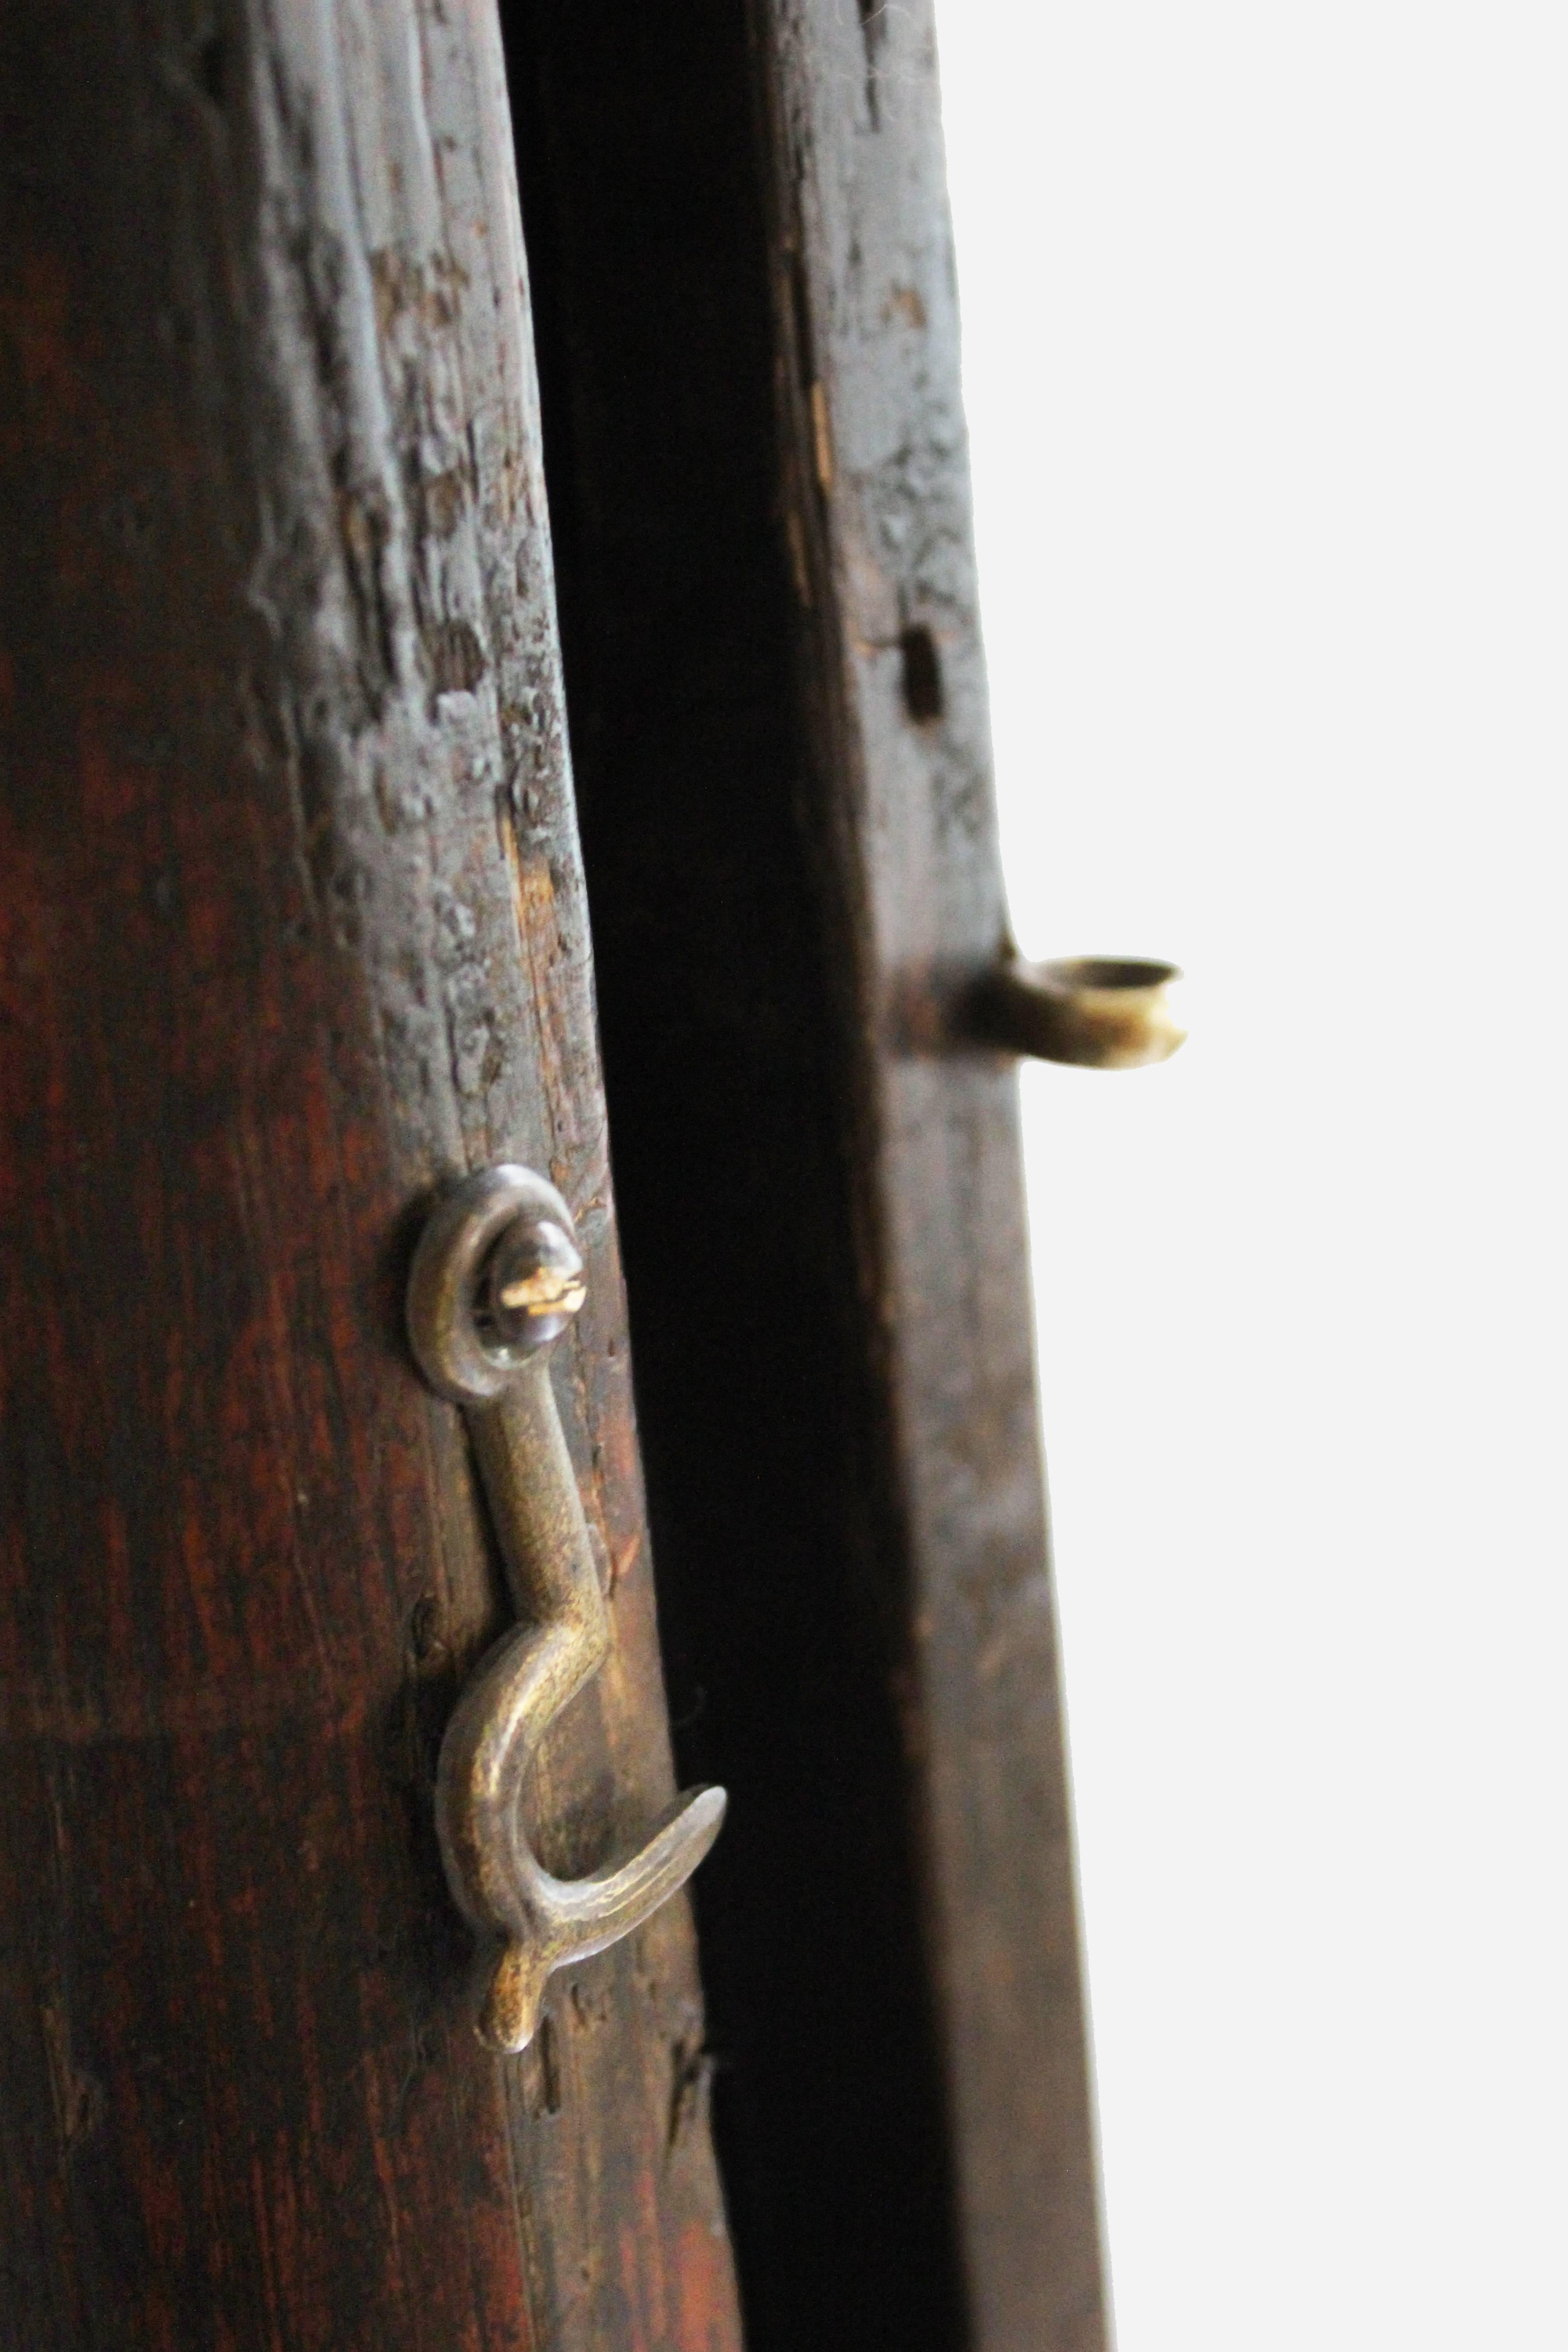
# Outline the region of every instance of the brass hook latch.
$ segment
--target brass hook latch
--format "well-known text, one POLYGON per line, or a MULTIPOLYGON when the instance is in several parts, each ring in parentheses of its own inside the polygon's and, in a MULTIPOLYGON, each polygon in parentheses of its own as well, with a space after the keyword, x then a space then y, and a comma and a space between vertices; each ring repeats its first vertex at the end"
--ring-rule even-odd
POLYGON ((554 1969, 598 1952, 635 1930, 687 1880, 716 1838, 727 1801, 722 1789, 701 1788, 677 1798, 640 1852, 574 1882, 551 1875, 531 1849, 521 1813, 524 1780, 546 1727, 595 1674, 610 1648, 610 1624, 549 1373, 547 1351, 584 1302, 586 1288, 572 1217, 559 1192, 526 1168, 503 1163, 468 1178, 438 1203, 423 1231, 411 1268, 407 1314, 414 1355, 432 1388, 464 1409, 520 1622, 484 1657, 464 1691, 445 1734, 437 1769, 437 1821, 450 1891, 484 1945, 479 2032, 493 2047, 518 2052, 533 2037, 547 1978, 554 1969))

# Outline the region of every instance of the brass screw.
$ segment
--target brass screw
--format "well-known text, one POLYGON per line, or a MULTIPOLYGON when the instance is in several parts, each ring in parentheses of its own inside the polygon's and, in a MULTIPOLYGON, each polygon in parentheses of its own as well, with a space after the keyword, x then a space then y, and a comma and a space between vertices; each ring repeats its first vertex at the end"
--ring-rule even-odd
POLYGON ((547 1344, 584 1306, 587 1295, 584 1262, 573 1238, 552 1219, 522 1215, 502 1233, 491 1255, 487 1271, 489 1309, 503 1338, 532 1347, 547 1344))

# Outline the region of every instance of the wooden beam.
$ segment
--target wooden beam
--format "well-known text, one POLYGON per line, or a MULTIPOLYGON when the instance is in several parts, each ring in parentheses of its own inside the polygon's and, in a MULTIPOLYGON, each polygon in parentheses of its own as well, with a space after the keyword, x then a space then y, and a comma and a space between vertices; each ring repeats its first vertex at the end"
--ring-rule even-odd
POLYGON ((954 2146, 973 2344, 978 2352, 1101 2352, 1107 2335, 1095 2144, 1055 1613, 1044 1508, 1016 1079, 1010 1060, 967 1040, 963 1011, 1006 950, 1007 921, 996 835, 960 377, 958 293, 945 188, 931 3, 853 11, 829 0, 759 0, 770 81, 776 301, 790 526, 805 553, 799 593, 811 615, 810 696, 823 770, 833 781, 835 877, 858 949, 854 1029, 861 1070, 859 1157, 870 1171, 868 1296, 878 1302, 907 1559, 911 1743, 954 2146))
POLYGON ((706 2126, 703 2018, 685 1904, 552 1990, 544 2030, 520 2061, 484 2053, 461 2002, 466 1944, 444 1887, 430 1821, 434 1751, 457 1687, 505 1609, 458 1417, 416 1377, 401 1329, 407 1249, 433 1186, 509 1152, 547 1171, 571 1202, 589 1267, 589 1304, 562 1349, 557 1392, 613 1605, 613 1659, 549 1740, 537 1797, 546 1858, 576 1872, 653 1816, 672 1789, 596 1052, 587 927, 565 741, 524 273, 500 48, 489 7, 343 0, 66 10, 19 0, 0 31, 0 2338, 33 2352, 277 2347, 735 2347, 729 2251, 706 2126))

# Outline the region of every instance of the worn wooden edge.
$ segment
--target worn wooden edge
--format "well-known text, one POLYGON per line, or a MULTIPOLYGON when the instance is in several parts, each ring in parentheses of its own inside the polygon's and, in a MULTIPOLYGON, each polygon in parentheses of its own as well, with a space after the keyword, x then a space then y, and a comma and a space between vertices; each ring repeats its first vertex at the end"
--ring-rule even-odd
POLYGON ((1038 2346, 1101 2352, 1110 2326, 1068 1766, 1040 1457, 1016 1079, 1005 1055, 964 1034, 953 1011, 1002 955, 1008 934, 995 825, 959 371, 957 291, 945 196, 934 30, 930 6, 857 12, 829 0, 760 0, 756 23, 769 84, 787 530, 796 559, 803 642, 833 794, 825 823, 823 886, 860 951, 851 982, 861 1065, 857 1155, 874 1174, 861 1219, 867 1295, 876 1300, 910 1572, 908 1633, 919 1720, 915 1791, 927 1874, 931 1961, 940 1988, 973 2338, 978 2352, 1038 2346))

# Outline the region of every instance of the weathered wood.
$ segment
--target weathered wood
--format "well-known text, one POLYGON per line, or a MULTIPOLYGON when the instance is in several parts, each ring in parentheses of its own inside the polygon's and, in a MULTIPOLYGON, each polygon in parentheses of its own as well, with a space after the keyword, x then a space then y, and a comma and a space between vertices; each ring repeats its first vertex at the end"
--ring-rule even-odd
POLYGON ((717 2056, 716 2118, 754 2352, 819 2347, 1096 2352, 1105 2338, 1091 2115, 1035 1391, 1015 1083, 1004 1057, 963 1042, 961 1017, 1005 937, 971 544, 955 308, 929 9, 851 8, 847 0, 707 0, 668 20, 620 0, 584 12, 508 0, 503 14, 523 135, 524 214, 538 287, 546 446, 660 1591, 683 1769, 731 1786, 731 1822, 697 1891, 717 2056), (693 1315, 691 1259, 665 1238, 686 1217, 704 1276, 693 1315), (911 1967, 922 1905, 929 1928, 925 1982, 911 1967))
POLYGON ((1013 1078, 1001 1056, 962 1046, 953 1017, 999 950, 1005 924, 993 820, 931 26, 926 12, 757 5, 718 0, 660 22, 622 0, 584 13, 508 0, 504 18, 523 131, 524 211, 540 297, 546 445, 653 1511, 683 1768, 731 1786, 731 1826, 697 1892, 718 2055, 717 2117, 753 2346, 1097 2347, 1104 2338, 1091 2123, 1040 1469, 1013 1078), (922 1895, 943 2021, 944 2092, 928 1988, 910 1969, 922 1895), (947 2200, 950 2118, 969 2290, 961 2299, 947 2200), (700 1244, 702 1311, 690 1315, 691 1260, 664 1240, 684 1214, 700 1244))
POLYGON ((590 1302, 563 1355, 557 1391, 614 1606, 613 1659, 551 1738, 539 1778, 540 1843, 553 1867, 579 1871, 651 1817, 671 1789, 597 1064, 586 926, 564 740, 521 243, 499 43, 488 7, 342 0, 58 7, 19 0, 0 26, 0 2342, 24 2352, 604 2346, 722 2352, 738 2341, 727 2244, 705 2121, 702 2015, 685 1906, 553 1988, 538 2043, 519 2062, 484 2053, 459 2003, 465 1944, 441 1881, 429 1818, 435 1746, 461 1675, 500 1622, 500 1589, 457 1415, 418 1382, 402 1337, 401 1288, 416 1213, 438 1180, 509 1151, 548 1171, 572 1204, 590 1267, 590 1302))
POLYGON ((960 382, 957 291, 946 203, 931 3, 853 11, 833 0, 758 0, 770 80, 787 513, 805 554, 800 592, 817 621, 809 677, 824 768, 837 785, 827 862, 855 942, 862 1156, 872 1176, 870 1294, 879 1303, 909 1567, 910 1707, 934 1966, 943 2021, 972 2334, 977 2352, 1099 2352, 1106 2338, 1096 2163, 1056 1633, 1038 1442, 1016 1079, 1006 1059, 964 1039, 962 1010, 1005 950, 1007 926, 995 826, 960 382))
POLYGON ((856 1095, 847 1039, 852 943, 817 870, 839 777, 813 738, 802 679, 814 667, 781 501, 773 284, 757 53, 740 0, 651 12, 641 0, 603 0, 592 10, 511 0, 503 13, 518 120, 566 667, 667 1660, 682 1777, 722 1780, 731 1801, 724 1834, 695 1884, 715 2063, 714 2116, 752 2352, 952 2352, 963 2336, 940 2063, 925 1969, 905 1748, 903 1546, 861 1279, 856 1095))

